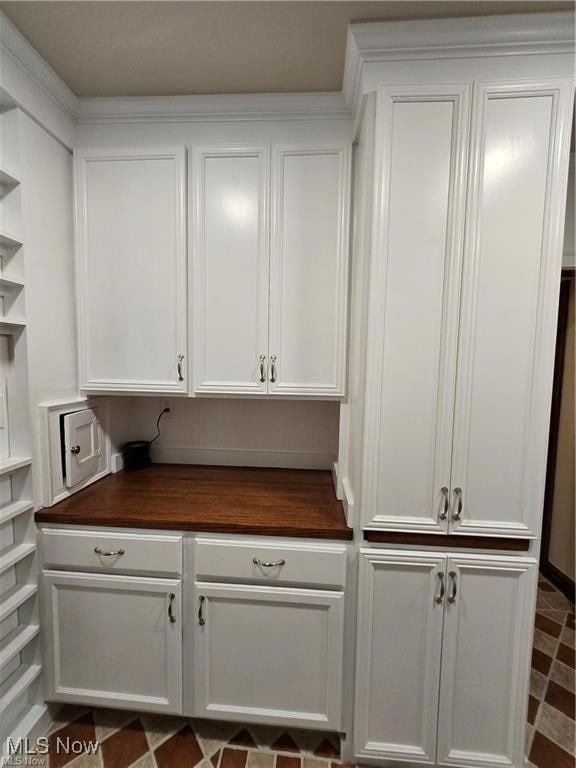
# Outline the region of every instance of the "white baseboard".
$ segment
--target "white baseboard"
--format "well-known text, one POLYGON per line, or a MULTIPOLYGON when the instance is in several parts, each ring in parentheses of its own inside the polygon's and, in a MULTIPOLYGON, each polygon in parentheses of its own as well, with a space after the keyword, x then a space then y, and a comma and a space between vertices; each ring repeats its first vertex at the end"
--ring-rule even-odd
POLYGON ((110 469, 112 473, 116 473, 122 470, 124 466, 124 462, 122 453, 118 452, 119 453, 112 453, 110 461, 110 469))
POLYGON ((309 452, 273 451, 247 450, 209 449, 175 446, 153 446, 151 456, 153 462, 160 463, 193 464, 227 466, 242 466, 311 469, 326 469, 331 470, 334 460, 334 455, 330 453, 309 452))

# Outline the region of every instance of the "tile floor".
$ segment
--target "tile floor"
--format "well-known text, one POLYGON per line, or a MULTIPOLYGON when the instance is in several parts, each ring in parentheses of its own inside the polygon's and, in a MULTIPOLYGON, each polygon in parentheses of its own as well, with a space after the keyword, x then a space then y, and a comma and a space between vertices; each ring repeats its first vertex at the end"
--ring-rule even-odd
MULTIPOLYGON (((50 746, 50 758, 38 755, 34 764, 52 768, 205 768, 342 768, 337 736, 253 726, 247 726, 121 711, 66 706, 62 709, 48 731, 50 746), (95 755, 75 755, 55 751, 58 738, 64 745, 69 741, 100 742, 101 747, 95 755)), ((535 623, 528 719, 527 750, 531 765, 537 768, 576 768, 575 714, 575 653, 574 606, 542 576, 539 583, 535 623)))
POLYGON ((576 768, 575 702, 575 628, 574 605, 541 575, 538 587, 537 608, 535 620, 528 718, 527 749, 531 765, 541 768, 576 768))

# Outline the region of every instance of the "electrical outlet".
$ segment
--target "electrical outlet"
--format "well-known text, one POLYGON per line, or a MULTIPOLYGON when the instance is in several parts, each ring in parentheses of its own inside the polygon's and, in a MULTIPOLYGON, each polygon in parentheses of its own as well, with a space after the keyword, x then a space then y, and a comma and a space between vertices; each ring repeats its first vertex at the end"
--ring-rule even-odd
POLYGON ((162 418, 163 420, 167 419, 174 418, 174 400, 167 398, 159 398, 159 409, 161 410, 165 409, 169 409, 169 412, 165 412, 162 418))

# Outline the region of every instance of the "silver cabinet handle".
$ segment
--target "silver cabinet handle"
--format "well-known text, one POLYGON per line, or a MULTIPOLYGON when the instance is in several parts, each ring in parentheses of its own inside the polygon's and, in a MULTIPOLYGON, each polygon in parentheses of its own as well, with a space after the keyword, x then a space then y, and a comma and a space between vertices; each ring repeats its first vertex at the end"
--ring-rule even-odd
POLYGON ((434 599, 437 604, 441 604, 443 602, 445 593, 444 574, 443 572, 439 572, 438 577, 440 585, 440 591, 438 595, 436 595, 434 599))
POLYGON ((262 567, 267 568, 279 567, 285 565, 286 560, 281 559, 276 562, 268 562, 260 560, 260 558, 254 557, 252 561, 254 565, 262 567))
POLYGON ((457 580, 456 582, 457 575, 455 571, 450 571, 449 576, 452 581, 452 588, 450 593, 448 597, 448 602, 452 604, 456 602, 457 588, 457 580))
POLYGON ((94 551, 96 554, 104 557, 121 556, 125 554, 125 550, 122 548, 116 551, 104 551, 99 547, 94 547, 94 551))
POLYGON ((270 358, 270 382, 275 384, 276 380, 276 355, 272 355, 270 358))
POLYGON ((439 520, 443 521, 447 518, 449 510, 449 488, 445 486, 440 489, 443 497, 442 502, 442 506, 441 510, 439 514, 439 520))
POLYGON ((178 357, 177 368, 178 381, 182 382, 184 379, 183 372, 183 368, 182 364, 184 359, 184 355, 179 353, 178 357))
POLYGON ((199 601, 198 619, 198 623, 201 627, 205 625, 205 619, 203 615, 203 609, 204 603, 206 599, 204 596, 200 596, 199 601))
POLYGON ((74 446, 70 449, 72 454, 74 455, 78 455, 79 454, 81 450, 80 446, 76 445, 77 446, 74 446))
POLYGON ((452 515, 452 519, 456 521, 461 519, 461 516, 463 507, 462 494, 462 490, 459 486, 454 489, 454 494, 457 500, 456 509, 452 515))
POLYGON ((264 365, 266 357, 265 355, 260 355, 259 359, 260 363, 259 367, 260 373, 260 377, 259 379, 260 383, 265 383, 266 379, 265 365, 264 365))
POLYGON ((168 598, 169 596, 168 609, 168 614, 170 623, 174 623, 176 622, 176 618, 173 612, 173 605, 175 598, 176 597, 174 593, 169 593, 168 598))

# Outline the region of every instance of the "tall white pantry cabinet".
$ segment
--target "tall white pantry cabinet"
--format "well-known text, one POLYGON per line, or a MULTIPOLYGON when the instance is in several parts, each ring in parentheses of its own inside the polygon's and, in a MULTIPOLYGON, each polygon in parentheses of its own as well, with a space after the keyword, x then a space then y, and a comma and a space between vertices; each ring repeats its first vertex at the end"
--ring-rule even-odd
POLYGON ((520 47, 509 22, 499 19, 499 27, 489 20, 353 25, 349 37, 348 80, 357 83, 357 153, 355 162, 348 453, 342 486, 366 541, 360 548, 353 753, 357 762, 386 766, 523 767, 531 641, 544 484, 574 82, 570 55, 562 55, 558 32, 545 24, 539 50, 527 35, 520 47))

